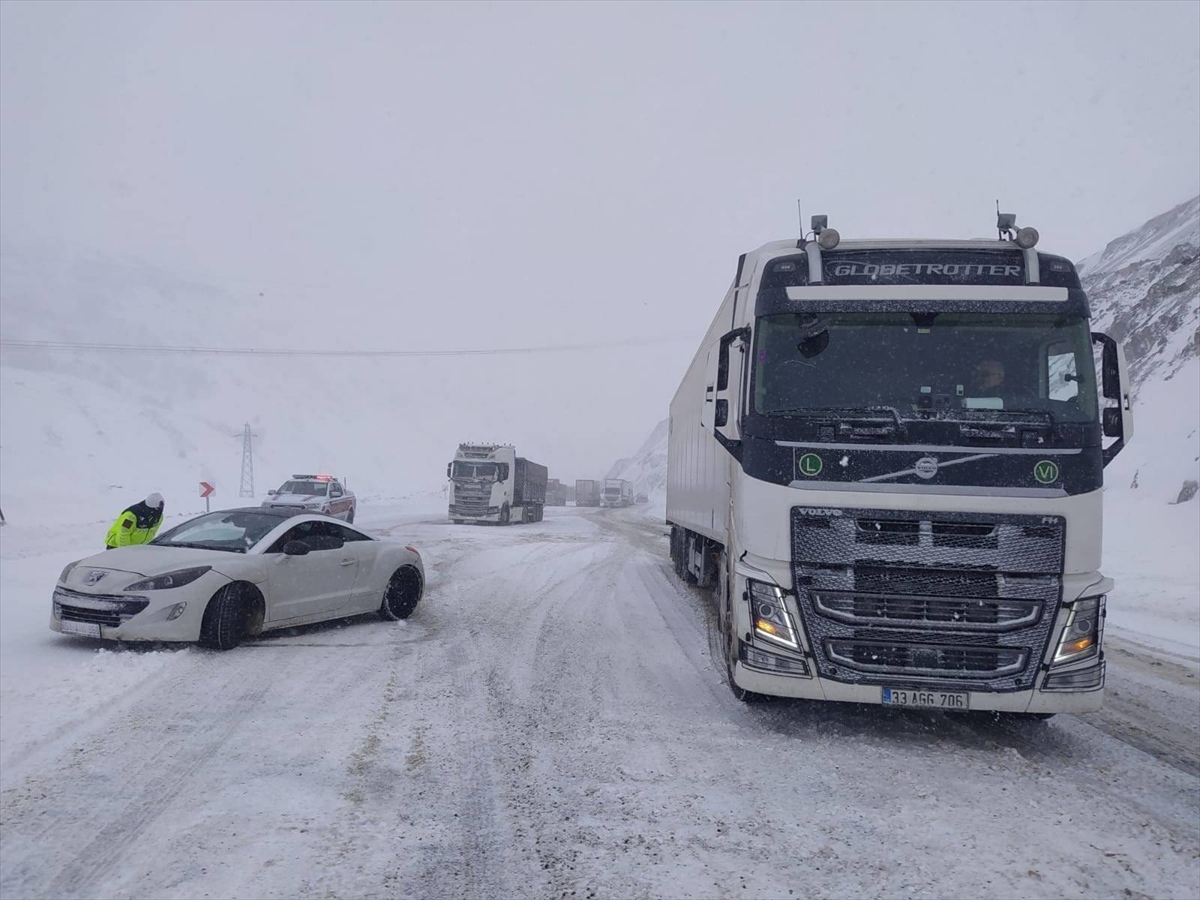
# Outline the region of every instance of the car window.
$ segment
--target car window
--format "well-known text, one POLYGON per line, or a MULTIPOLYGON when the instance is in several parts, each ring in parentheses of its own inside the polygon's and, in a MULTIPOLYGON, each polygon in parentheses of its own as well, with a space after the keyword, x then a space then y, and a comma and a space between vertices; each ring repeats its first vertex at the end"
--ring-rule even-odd
POLYGON ((370 541, 374 539, 352 528, 342 525, 337 525, 336 528, 340 530, 341 535, 346 543, 366 541, 370 541))
POLYGON ((345 540, 339 524, 331 522, 312 521, 299 524, 290 529, 271 546, 267 553, 280 553, 288 542, 295 540, 301 541, 309 546, 310 552, 317 552, 340 549, 344 546, 345 540))

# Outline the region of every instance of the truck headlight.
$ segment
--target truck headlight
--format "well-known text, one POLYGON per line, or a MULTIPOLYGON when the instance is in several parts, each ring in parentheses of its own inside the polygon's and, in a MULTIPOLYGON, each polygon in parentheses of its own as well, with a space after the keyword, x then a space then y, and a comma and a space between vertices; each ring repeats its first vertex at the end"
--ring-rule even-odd
POLYGON ((161 590, 177 588, 191 583, 211 570, 211 566, 203 566, 189 569, 181 570, 152 577, 132 584, 125 588, 126 591, 144 591, 161 590))
POLYGON ((782 590, 778 586, 748 579, 748 595, 755 635, 792 649, 799 649, 795 631, 784 603, 782 590))
POLYGON ((1100 595, 1079 600, 1074 604, 1053 660, 1054 664, 1077 661, 1097 654, 1099 649, 1100 635, 1100 620, 1106 595, 1100 595))

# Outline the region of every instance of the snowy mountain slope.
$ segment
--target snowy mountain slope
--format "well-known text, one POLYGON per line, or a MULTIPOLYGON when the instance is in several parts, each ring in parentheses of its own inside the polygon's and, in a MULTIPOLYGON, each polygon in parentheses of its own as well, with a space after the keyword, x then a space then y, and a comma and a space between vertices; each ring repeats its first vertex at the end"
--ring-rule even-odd
POLYGON ((1135 388, 1135 438, 1106 471, 1106 482, 1111 488, 1130 487, 1168 503, 1189 497, 1188 484, 1200 479, 1200 258, 1200 197, 1195 197, 1109 243, 1104 250, 1078 264, 1093 310, 1096 330, 1106 331, 1125 344, 1135 388))
MULTIPOLYGON (((464 434, 491 434, 515 441, 532 456, 554 466, 557 448, 536 444, 531 423, 522 423, 511 386, 545 383, 546 357, 514 356, 466 362, 454 357, 418 358, 267 356, 140 352, 52 352, 7 347, 0 351, 0 505, 9 522, 90 521, 107 518, 154 489, 167 497, 168 513, 204 510, 197 490, 200 479, 215 483, 217 508, 239 504, 242 423, 251 422, 255 432, 255 486, 260 496, 294 472, 327 471, 341 475, 364 501, 441 489, 447 460, 464 434), (469 392, 477 414, 466 421, 461 398, 469 392)), ((297 296, 286 303, 262 297, 257 287, 215 287, 130 261, 6 244, 0 247, 0 333, 5 339, 98 342, 153 346, 308 348, 389 347, 386 329, 349 325, 327 298, 297 296)), ((541 390, 551 407, 580 386, 566 375, 541 390)), ((416 338, 400 336, 411 347, 416 338)))
POLYGON ((667 458, 667 446, 669 419, 663 419, 653 430, 635 454, 631 457, 619 459, 604 477, 625 479, 633 483, 635 492, 644 492, 648 494, 665 491, 667 458))

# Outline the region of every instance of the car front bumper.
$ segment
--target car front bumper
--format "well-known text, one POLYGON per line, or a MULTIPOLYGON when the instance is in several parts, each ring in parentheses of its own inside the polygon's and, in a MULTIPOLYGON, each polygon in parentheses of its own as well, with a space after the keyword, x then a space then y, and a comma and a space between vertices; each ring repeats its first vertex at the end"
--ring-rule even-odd
POLYGON ((53 593, 50 624, 51 630, 71 636, 98 638, 104 640, 166 642, 193 642, 199 639, 202 620, 207 603, 218 590, 231 580, 225 576, 211 570, 194 582, 178 589, 125 594, 88 593, 58 585, 53 593), (98 627, 98 633, 82 634, 64 629, 64 621, 68 629, 77 626, 98 627), (185 604, 175 617, 170 618, 180 604, 185 604))

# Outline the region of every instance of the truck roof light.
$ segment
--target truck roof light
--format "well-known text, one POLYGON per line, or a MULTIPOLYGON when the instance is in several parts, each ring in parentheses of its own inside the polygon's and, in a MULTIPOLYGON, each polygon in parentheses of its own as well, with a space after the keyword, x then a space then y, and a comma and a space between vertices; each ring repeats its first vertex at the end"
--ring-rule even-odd
POLYGON ((1037 245, 1040 236, 1038 231, 1032 227, 1026 226, 1018 230, 1016 234, 1015 241, 1018 246, 1023 249, 1031 249, 1037 245))
POLYGON ((837 247, 840 242, 840 234, 836 229, 830 228, 825 228, 819 234, 817 240, 822 249, 827 250, 832 250, 837 247))

